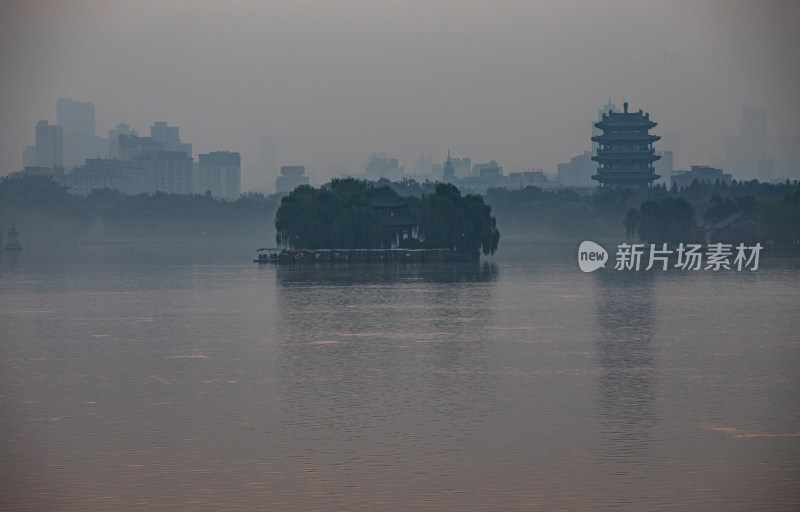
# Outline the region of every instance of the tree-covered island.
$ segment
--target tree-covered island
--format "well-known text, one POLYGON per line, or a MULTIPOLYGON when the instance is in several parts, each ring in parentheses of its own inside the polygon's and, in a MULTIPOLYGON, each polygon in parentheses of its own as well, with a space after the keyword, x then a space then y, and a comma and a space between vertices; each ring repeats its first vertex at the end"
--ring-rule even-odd
POLYGON ((334 180, 322 187, 300 186, 283 198, 275 216, 276 242, 284 247, 293 249, 356 248, 447 248, 472 258, 496 253, 500 235, 491 207, 485 204, 481 196, 468 194, 464 197, 453 184, 437 183, 432 194, 402 197, 392 188, 350 178, 334 180))

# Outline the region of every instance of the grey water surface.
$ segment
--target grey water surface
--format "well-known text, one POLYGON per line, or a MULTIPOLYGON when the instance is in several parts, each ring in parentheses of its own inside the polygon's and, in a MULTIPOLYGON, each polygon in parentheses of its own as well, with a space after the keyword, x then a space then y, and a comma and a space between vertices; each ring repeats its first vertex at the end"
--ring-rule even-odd
POLYGON ((474 264, 272 266, 251 264, 254 245, 211 242, 199 244, 125 243, 1 254, 0 273, 0 510, 199 510, 343 510, 798 511, 800 495, 800 261, 792 258, 764 258, 758 271, 580 272, 572 247, 505 246, 492 261, 474 264))

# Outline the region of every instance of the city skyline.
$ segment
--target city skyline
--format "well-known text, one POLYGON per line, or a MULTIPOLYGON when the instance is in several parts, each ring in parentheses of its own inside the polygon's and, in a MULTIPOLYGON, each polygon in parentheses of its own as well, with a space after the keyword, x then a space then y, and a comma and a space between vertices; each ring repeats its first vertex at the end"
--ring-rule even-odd
MULTIPOLYGON (((41 120, 56 121, 54 104, 61 97, 94 104, 98 137, 124 122, 141 133, 156 120, 180 127, 182 138, 193 144, 197 154, 226 149, 242 154, 242 189, 257 188, 260 143, 266 137, 272 139, 281 165, 305 165, 313 182, 321 182, 345 172, 358 172, 371 153, 384 151, 409 171, 420 156, 431 152, 435 163, 443 161, 446 151, 478 161, 496 160, 509 172, 538 168, 554 175, 559 164, 592 148, 588 127, 607 100, 649 112, 672 146, 656 144, 658 150, 675 150, 676 169, 702 164, 725 167, 725 141, 740 136, 742 108, 766 110, 768 157, 786 145, 777 139, 800 135, 800 111, 790 85, 798 75, 798 36, 791 31, 799 10, 789 3, 659 4, 655 3, 551 4, 422 3, 366 5, 351 3, 236 5, 231 9, 205 3, 170 2, 164 9, 115 5, 42 3, 31 5, 13 2, 5 6, 3 68, 6 87, 0 156, 0 175, 21 169, 23 147, 33 144, 34 125, 41 120)), ((274 183, 277 172, 264 181, 274 183)))

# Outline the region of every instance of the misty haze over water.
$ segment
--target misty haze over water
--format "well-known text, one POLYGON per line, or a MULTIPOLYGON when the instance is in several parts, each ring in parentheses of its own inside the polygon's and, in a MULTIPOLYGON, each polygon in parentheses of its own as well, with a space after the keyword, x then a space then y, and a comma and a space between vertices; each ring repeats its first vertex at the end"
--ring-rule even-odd
MULTIPOLYGON (((0 231, 5 245, 12 222, 19 220, 23 250, 0 252, 0 510, 61 510, 356 510, 793 511, 800 507, 800 262, 796 253, 797 184, 743 188, 751 201, 734 204, 734 186, 716 213, 747 204, 762 209, 761 227, 779 226, 781 252, 766 253, 757 271, 580 271, 575 258, 578 240, 622 240, 622 214, 648 197, 617 191, 500 189, 486 195, 503 234, 497 254, 471 263, 259 265, 252 262, 255 248, 273 246, 280 195, 179 195, 126 195, 108 189, 71 197, 55 186, 21 186, 0 197, 0 231)), ((582 156, 590 164, 592 124, 607 101, 646 111, 657 124, 655 151, 671 151, 675 170, 704 164, 735 172, 734 179, 800 179, 799 8, 789 1, 630 2, 288 1, 283 2, 147 1, 130 3, 8 1, 0 5, 0 178, 23 169, 23 155, 36 155, 36 130, 54 135, 71 108, 92 114, 84 137, 103 158, 122 122, 145 137, 151 126, 173 142, 193 172, 199 155, 241 159, 241 191, 274 192, 280 166, 302 166, 313 186, 363 169, 371 154, 381 155, 407 173, 463 156, 508 174, 540 169, 552 179, 560 164, 582 156), (756 163, 733 171, 729 156, 757 138, 747 157, 756 163)), ((711 184, 692 199, 698 223, 713 206, 711 184)), ((63 133, 63 159, 78 159, 70 145, 76 133, 63 133)))

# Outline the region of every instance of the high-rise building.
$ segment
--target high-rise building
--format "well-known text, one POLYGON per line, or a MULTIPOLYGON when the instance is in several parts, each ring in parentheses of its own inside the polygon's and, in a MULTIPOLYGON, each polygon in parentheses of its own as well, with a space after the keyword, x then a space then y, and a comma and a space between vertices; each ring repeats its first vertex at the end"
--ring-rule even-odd
POLYGON ((37 166, 47 166, 47 167, 63 165, 64 160, 63 147, 63 130, 62 126, 56 125, 49 125, 49 121, 43 120, 36 124, 35 134, 36 142, 35 150, 37 166))
POLYGON ((143 169, 144 177, 144 192, 151 193, 160 192, 182 194, 193 194, 193 160, 184 151, 145 151, 140 155, 133 157, 133 161, 138 163, 143 169))
POLYGON ((757 178, 759 174, 759 162, 766 157, 766 133, 767 119, 765 110, 753 108, 743 108, 740 135, 725 138, 725 166, 731 173, 739 179, 750 179, 757 178))
POLYGON ((163 143, 166 151, 179 151, 186 152, 188 156, 192 157, 192 145, 188 143, 182 143, 179 134, 179 127, 175 126, 170 126, 165 122, 155 122, 153 126, 150 128, 151 138, 156 141, 163 143))
POLYGON ((702 183, 703 182, 714 184, 717 182, 730 185, 732 181, 732 175, 728 173, 724 173, 722 169, 715 168, 704 165, 692 165, 690 171, 683 170, 673 171, 670 176, 671 180, 670 187, 675 186, 679 189, 688 187, 695 181, 702 183))
POLYGON ((468 177, 471 175, 472 165, 471 158, 467 157, 451 157, 451 163, 454 169, 455 177, 460 178, 468 177))
POLYGON ((366 177, 370 180, 377 181, 383 178, 393 181, 398 181, 402 179, 404 175, 404 167, 399 166, 399 160, 396 158, 390 158, 384 153, 372 154, 365 170, 366 177))
MULTIPOLYGON (((447 162, 432 164, 432 159, 431 154, 421 155, 414 168, 414 172, 417 176, 414 179, 428 179, 432 177, 435 179, 440 179, 447 176, 450 171, 446 169, 447 162)), ((453 175, 455 179, 472 177, 472 165, 471 158, 467 157, 455 157, 449 156, 449 166, 452 167, 453 175)), ((450 155, 449 149, 447 154, 450 155)))
POLYGON ((102 138, 95 136, 95 110, 93 104, 88 102, 80 102, 60 97, 57 102, 57 124, 63 127, 64 162, 67 166, 84 164, 85 159, 105 156, 107 149, 102 138))
POLYGON ((592 137, 592 141, 599 144, 597 154, 591 158, 598 163, 597 174, 591 176, 603 186, 647 186, 660 177, 656 173, 652 163, 661 158, 656 154, 652 144, 661 137, 649 134, 649 130, 658 124, 650 120, 649 113, 643 113, 641 109, 637 112, 628 113, 628 103, 626 102, 622 113, 612 111, 602 116, 602 120, 594 125, 604 134, 592 137))
MULTIPOLYGON (((608 114, 610 112, 616 110, 616 106, 609 99, 608 103, 598 110, 598 115, 597 122, 602 122, 603 116, 608 114)), ((599 129, 593 121, 592 126, 592 137, 598 136, 602 134, 602 130, 599 129)), ((599 146, 597 142, 592 142, 592 155, 596 155, 598 150, 599 146)))
POLYGON ((305 166, 281 166, 280 170, 281 174, 276 180, 276 193, 286 193, 290 192, 300 185, 307 185, 309 182, 309 178, 303 174, 305 174, 305 166))
POLYGON ((271 181, 273 177, 280 173, 280 163, 277 148, 272 138, 268 136, 263 136, 259 142, 257 157, 257 165, 255 169, 248 166, 248 171, 247 175, 253 189, 259 191, 268 192, 272 185, 271 181))
POLYGON ((789 178, 796 179, 800 178, 800 137, 796 136, 784 136, 778 139, 778 147, 776 163, 773 178, 789 178))
POLYGON ((421 154, 418 160, 414 165, 413 170, 414 174, 419 175, 430 175, 434 169, 434 165, 431 153, 421 154))
POLYGON ((773 168, 774 160, 770 158, 761 158, 758 163, 758 177, 759 181, 764 182, 769 182, 773 177, 773 168))
POLYGON ((148 192, 144 170, 138 162, 134 162, 115 159, 87 159, 84 165, 74 168, 72 172, 59 177, 59 181, 69 187, 70 193, 85 195, 96 189, 110 189, 132 195, 148 192))
POLYGON ((138 131, 130 129, 129 125, 120 122, 114 129, 108 131, 108 158, 120 158, 119 136, 122 135, 131 136, 129 135, 138 136, 138 131))
POLYGON ((22 159, 23 163, 23 167, 32 167, 37 165, 36 146, 25 146, 23 149, 23 154, 22 159))
POLYGON ((57 123, 62 126, 64 130, 85 136, 95 136, 95 112, 93 104, 89 102, 80 102, 60 97, 57 101, 57 123))
POLYGON ((592 160, 592 153, 586 150, 582 155, 578 155, 571 158, 569 163, 559 163, 557 167, 558 171, 558 179, 564 186, 573 187, 593 187, 594 183, 592 180, 592 176, 596 168, 592 160))
POLYGON ((671 168, 672 170, 680 168, 679 161, 679 156, 680 148, 678 132, 675 130, 664 130, 661 134, 661 139, 659 142, 659 147, 663 153, 662 154, 662 160, 668 158, 667 155, 668 151, 672 155, 671 168))
POLYGON ((213 197, 225 199, 231 201, 235 200, 241 195, 241 158, 238 152, 220 151, 199 155, 198 173, 195 180, 194 189, 195 193, 201 193, 210 192, 213 197))
POLYGON ((447 160, 443 164, 443 178, 444 182, 448 183, 452 183, 455 178, 455 170, 451 160, 450 151, 448 150, 447 160))
POLYGON ((472 172, 473 176, 482 177, 486 177, 503 176, 503 168, 494 160, 489 161, 491 162, 486 163, 482 163, 474 164, 472 172))
POLYGON ((750 108, 743 108, 742 111, 741 137, 745 143, 755 150, 766 153, 766 142, 767 120, 766 111, 762 109, 750 108))
POLYGON ((131 160, 136 157, 141 155, 148 151, 164 151, 165 147, 164 143, 153 139, 152 137, 140 137, 134 134, 128 135, 120 134, 117 139, 118 151, 117 157, 122 160, 131 160))
POLYGON ((654 163, 654 169, 663 179, 660 181, 665 182, 666 178, 672 175, 674 168, 673 152, 668 150, 661 152, 657 151, 655 154, 661 158, 654 163))

